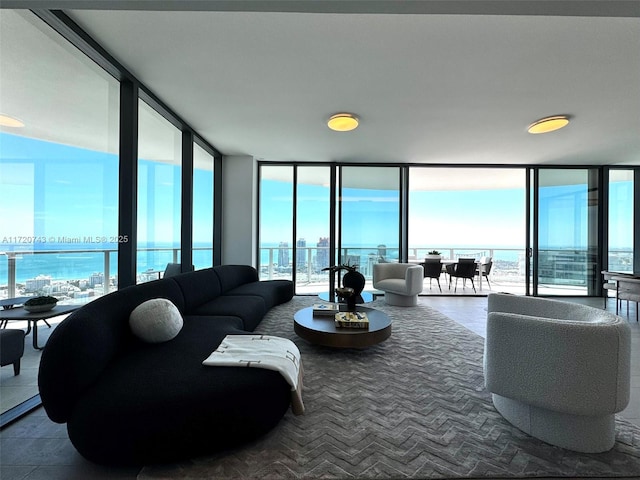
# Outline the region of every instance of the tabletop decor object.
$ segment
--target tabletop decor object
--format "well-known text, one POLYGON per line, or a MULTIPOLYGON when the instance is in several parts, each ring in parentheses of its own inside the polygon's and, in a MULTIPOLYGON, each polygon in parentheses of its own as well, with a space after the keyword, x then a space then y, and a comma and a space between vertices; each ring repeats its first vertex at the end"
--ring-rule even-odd
POLYGON ((347 304, 347 309, 350 311, 355 311, 356 302, 355 299, 355 292, 353 288, 349 287, 338 287, 334 290, 339 299, 347 304))
POLYGON ((45 312, 51 310, 57 305, 58 299, 54 297, 50 296, 38 296, 40 297, 35 297, 28 300, 23 304, 23 308, 29 312, 33 313, 40 312, 45 312))
MULTIPOLYGON (((344 298, 348 306, 349 310, 354 311, 356 303, 363 303, 364 301, 361 296, 363 290, 366 282, 365 278, 361 273, 357 271, 358 265, 343 264, 330 267, 323 268, 322 271, 329 271, 331 275, 344 270, 346 271, 342 278, 342 287, 351 289, 352 293, 348 294, 348 292, 344 291, 345 295, 344 298)), ((342 297, 338 291, 340 287, 340 280, 338 283, 339 287, 335 289, 336 295, 342 297)))
POLYGON ((339 305, 332 303, 313 303, 313 315, 319 315, 334 316, 339 310, 339 305))
POLYGON ((364 312, 340 312, 335 315, 335 326, 341 328, 360 328, 369 329, 369 322, 367 314, 364 312))

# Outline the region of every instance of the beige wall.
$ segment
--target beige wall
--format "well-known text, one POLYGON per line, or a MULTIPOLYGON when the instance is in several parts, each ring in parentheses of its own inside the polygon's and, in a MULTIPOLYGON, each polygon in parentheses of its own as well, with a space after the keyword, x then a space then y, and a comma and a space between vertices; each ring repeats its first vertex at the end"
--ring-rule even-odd
POLYGON ((257 176, 258 170, 256 160, 250 156, 223 156, 222 175, 223 179, 222 206, 222 264, 242 264, 256 266, 257 236, 257 176))

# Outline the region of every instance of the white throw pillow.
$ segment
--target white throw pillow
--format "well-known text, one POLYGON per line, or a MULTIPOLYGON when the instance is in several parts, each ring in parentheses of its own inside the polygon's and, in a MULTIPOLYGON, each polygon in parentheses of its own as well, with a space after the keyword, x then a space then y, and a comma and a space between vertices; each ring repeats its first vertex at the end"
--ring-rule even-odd
POLYGON ((178 309, 169 299, 160 298, 144 301, 131 312, 129 320, 130 327, 133 333, 142 340, 149 343, 158 343, 165 342, 174 338, 180 331, 183 325, 183 319, 178 309))

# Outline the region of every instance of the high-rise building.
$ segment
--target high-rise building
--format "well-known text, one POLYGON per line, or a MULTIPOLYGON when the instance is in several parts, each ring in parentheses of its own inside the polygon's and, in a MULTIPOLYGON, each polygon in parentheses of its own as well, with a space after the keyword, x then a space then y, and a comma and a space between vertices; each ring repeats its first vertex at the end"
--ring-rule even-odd
POLYGON ((278 255, 278 267, 288 267, 290 262, 289 255, 289 251, 288 242, 280 242, 279 246, 278 255))
POLYGON ((89 278, 89 285, 92 289, 93 288, 97 285, 103 285, 104 283, 104 274, 100 272, 96 272, 96 273, 91 274, 89 278))
POLYGON ((321 237, 317 244, 316 266, 317 272, 329 266, 329 237, 321 237))
POLYGON ((25 285, 25 292, 37 292, 41 290, 45 286, 51 284, 51 276, 39 275, 34 278, 35 279, 30 279, 26 280, 25 285))
POLYGON ((296 269, 300 270, 307 266, 307 258, 308 252, 306 248, 306 239, 302 238, 299 238, 296 243, 297 250, 296 251, 296 269))

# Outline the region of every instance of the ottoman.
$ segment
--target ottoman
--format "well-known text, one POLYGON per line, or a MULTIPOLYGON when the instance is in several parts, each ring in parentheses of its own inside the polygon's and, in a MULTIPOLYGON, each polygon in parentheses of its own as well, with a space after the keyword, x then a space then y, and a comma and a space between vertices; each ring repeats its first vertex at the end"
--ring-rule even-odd
POLYGON ((20 361, 24 351, 24 340, 25 334, 23 330, 17 329, 0 329, 0 366, 5 366, 13 363, 14 375, 19 375, 20 371, 20 361))

